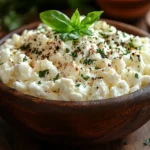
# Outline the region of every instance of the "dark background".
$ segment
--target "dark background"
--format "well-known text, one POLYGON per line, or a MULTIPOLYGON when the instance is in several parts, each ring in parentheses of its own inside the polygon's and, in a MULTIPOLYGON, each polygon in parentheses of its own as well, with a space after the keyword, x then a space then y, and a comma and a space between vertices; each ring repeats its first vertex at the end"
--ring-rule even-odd
MULTIPOLYGON (((150 1, 148 0, 0 0, 0 37, 1 37, 10 31, 15 29, 25 24, 32 22, 36 20, 39 20, 39 13, 46 10, 55 9, 61 11, 65 13, 70 17, 77 7, 78 8, 81 15, 86 15, 88 12, 93 11, 100 10, 104 10, 104 12, 100 18, 104 18, 116 20, 129 23, 136 26, 140 19, 145 17, 145 15, 148 11, 148 7, 146 6, 150 6, 150 1), (118 17, 111 15, 112 12, 112 15, 115 9, 119 15, 118 17), (132 16, 136 16, 135 19, 131 18, 130 13, 132 16), (139 12, 141 12, 141 14, 139 18, 138 16, 138 11, 139 12), (122 12, 124 12, 125 16, 121 16, 122 12), (107 10, 108 12, 110 7, 110 12, 108 15, 107 10), (105 9, 103 5, 107 5, 105 7, 105 9), (133 2, 135 4, 130 4, 133 2), (130 1, 131 3, 128 2, 130 1)), ((150 23, 150 19, 149 17, 149 21, 150 23)))
POLYGON ((99 10, 99 8, 96 4, 95 0, 0 0, 0 22, 1 30, 4 30, 9 31, 19 27, 22 25, 31 21, 39 19, 39 13, 42 11, 52 9, 56 9, 68 14, 68 15, 77 8, 78 8, 80 12, 81 10, 83 15, 84 14, 90 11, 95 10, 99 10))

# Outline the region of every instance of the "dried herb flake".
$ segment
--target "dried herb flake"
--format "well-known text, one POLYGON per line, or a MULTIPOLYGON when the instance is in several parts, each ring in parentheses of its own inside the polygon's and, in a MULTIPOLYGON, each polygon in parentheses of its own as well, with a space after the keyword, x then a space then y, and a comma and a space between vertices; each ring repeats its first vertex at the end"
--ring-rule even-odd
POLYGON ((27 61, 27 57, 26 56, 23 58, 23 62, 27 61))
POLYGON ((92 62, 96 60, 89 59, 85 58, 87 59, 84 59, 83 64, 87 64, 90 65, 94 63, 92 62))
POLYGON ((139 77, 137 73, 135 73, 135 78, 137 78, 138 80, 139 77))
POLYGON ((69 53, 70 49, 69 51, 69 48, 66 48, 66 53, 69 53))
POLYGON ((47 68, 46 70, 40 71, 39 72, 39 77, 45 77, 45 75, 49 73, 49 70, 47 68))
POLYGON ((81 77, 85 80, 87 81, 90 77, 86 75, 81 74, 81 77))
POLYGON ((78 87, 82 84, 77 84, 74 86, 78 87))
POLYGON ((59 74, 57 74, 56 77, 53 78, 53 81, 55 81, 59 79, 59 74))
POLYGON ((100 69, 100 67, 95 67, 96 70, 100 69))
POLYGON ((74 52, 71 53, 71 55, 73 58, 74 60, 78 55, 76 54, 78 53, 74 51, 74 52))
POLYGON ((39 81, 38 80, 38 84, 41 84, 43 82, 39 81))
POLYGON ((30 48, 30 44, 25 45, 25 44, 21 46, 20 49, 25 50, 31 49, 30 48))
POLYGON ((99 49, 97 49, 97 53, 100 53, 102 58, 106 58, 106 56, 103 50, 99 49))
POLYGON ((150 138, 149 138, 145 140, 143 144, 146 145, 150 145, 150 138))

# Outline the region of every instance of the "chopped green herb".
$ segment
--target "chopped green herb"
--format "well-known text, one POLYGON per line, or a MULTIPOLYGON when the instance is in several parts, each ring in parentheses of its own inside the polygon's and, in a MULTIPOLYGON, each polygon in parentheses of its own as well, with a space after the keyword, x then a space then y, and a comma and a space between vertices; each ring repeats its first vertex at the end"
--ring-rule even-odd
POLYGON ((80 49, 82 48, 78 47, 77 46, 78 52, 82 50, 80 49))
POLYGON ((121 43, 121 46, 124 46, 124 43, 121 39, 120 45, 121 43))
POLYGON ((74 86, 78 87, 82 84, 77 84, 74 86))
POLYGON ((139 46, 138 45, 138 50, 141 50, 143 45, 139 46))
POLYGON ((91 65, 93 62, 94 61, 96 60, 89 59, 85 58, 87 59, 84 59, 83 64, 86 64, 91 65))
POLYGON ((100 67, 95 67, 96 70, 100 69, 100 67))
POLYGON ((132 42, 133 40, 131 38, 129 44, 130 48, 134 48, 134 46, 132 42))
POLYGON ((130 52, 127 48, 125 53, 122 54, 125 55, 126 55, 130 53, 130 52))
POLYGON ((66 53, 69 53, 70 50, 67 48, 66 49, 66 53))
POLYGON ((36 49, 35 54, 38 54, 39 53, 38 49, 36 49))
POLYGON ((140 55, 137 55, 139 63, 141 60, 141 59, 140 55))
POLYGON ((30 48, 30 44, 25 45, 25 44, 21 46, 20 49, 25 50, 31 49, 30 48))
POLYGON ((39 81, 38 80, 38 84, 41 84, 43 82, 39 81))
POLYGON ((137 78, 138 80, 139 77, 137 73, 135 73, 135 78, 137 78))
POLYGON ((99 33, 103 38, 107 38, 109 36, 103 33, 99 32, 99 33))
POLYGON ((71 53, 71 55, 73 58, 74 60, 78 55, 76 54, 78 53, 74 51, 74 52, 71 53))
POLYGON ((23 58, 23 62, 27 61, 27 57, 26 56, 23 58))
POLYGON ((43 51, 40 51, 36 50, 35 53, 36 54, 40 55, 42 52, 43 51))
POLYGON ((59 79, 59 74, 57 74, 56 77, 53 78, 53 81, 55 81, 59 79))
POLYGON ((72 43, 75 47, 78 43, 79 45, 79 40, 77 39, 75 41, 74 39, 72 43))
POLYGON ((44 28, 40 26, 36 29, 38 30, 42 30, 44 28))
POLYGON ((150 145, 150 138, 149 138, 145 140, 143 144, 146 145, 150 145))
POLYGON ((45 75, 49 73, 49 70, 47 68, 46 70, 40 71, 39 72, 39 77, 45 77, 45 75))
POLYGON ((37 53, 37 49, 35 48, 30 52, 33 53, 37 53))
POLYGON ((97 49, 97 53, 100 53, 102 58, 106 58, 106 56, 103 50, 99 49, 97 49))
POLYGON ((87 76, 86 76, 82 74, 81 74, 81 77, 85 80, 87 80, 91 77, 87 76))
POLYGON ((133 60, 132 56, 130 54, 130 60, 133 60))
POLYGON ((46 30, 42 27, 38 27, 38 29, 37 30, 42 33, 46 32, 44 31, 46 30))
POLYGON ((123 37, 127 37, 126 36, 125 34, 127 33, 123 32, 122 31, 123 37))
POLYGON ((120 47, 115 48, 119 51, 120 51, 120 47))
POLYGON ((5 63, 0 63, 0 65, 3 65, 5 63))
POLYGON ((109 32, 112 32, 111 28, 110 30, 109 28, 109 32))

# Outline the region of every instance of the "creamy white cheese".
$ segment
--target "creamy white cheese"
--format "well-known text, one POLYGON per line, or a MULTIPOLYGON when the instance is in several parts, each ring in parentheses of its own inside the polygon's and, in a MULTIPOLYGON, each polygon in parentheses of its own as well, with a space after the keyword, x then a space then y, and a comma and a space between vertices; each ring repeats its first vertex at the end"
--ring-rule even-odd
POLYGON ((0 80, 7 85, 26 94, 48 99, 53 100, 76 101, 84 101, 105 99, 131 93, 147 85, 150 81, 150 42, 149 38, 136 36, 131 35, 118 30, 114 27, 102 21, 97 21, 89 28, 93 32, 93 36, 82 36, 77 40, 64 42, 60 39, 60 34, 56 33, 49 27, 41 23, 36 30, 26 30, 20 35, 15 34, 2 45, 0 47, 0 80))

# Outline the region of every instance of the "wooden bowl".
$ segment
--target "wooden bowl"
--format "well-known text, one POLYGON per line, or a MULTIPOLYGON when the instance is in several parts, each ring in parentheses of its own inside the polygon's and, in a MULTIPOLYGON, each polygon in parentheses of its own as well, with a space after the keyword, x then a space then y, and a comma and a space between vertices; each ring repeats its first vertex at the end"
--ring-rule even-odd
MULTIPOLYGON (((82 102, 77 101, 75 102, 57 101, 49 100, 38 98, 24 94, 8 87, 1 82, 0 83, 0 115, 11 125, 16 129, 20 130, 30 135, 49 141, 51 143, 56 144, 96 144, 106 142, 113 140, 118 139, 129 134, 134 131, 140 127, 150 119, 150 85, 133 93, 126 95, 108 99, 82 102)), ((105 20, 109 23, 115 26, 119 29, 126 32, 141 36, 150 36, 150 35, 145 32, 138 29, 129 25, 113 21, 105 20)), ((32 23, 14 31, 2 39, 1 38, 0 44, 2 44, 7 38, 11 37, 14 32, 19 34, 25 29, 31 29, 36 28, 39 23, 32 23)))
POLYGON ((96 0, 97 4, 97 5, 101 7, 101 9, 103 9, 106 14, 112 18, 121 20, 126 21, 132 21, 134 19, 138 19, 144 16, 150 7, 150 3, 149 0, 96 0))

